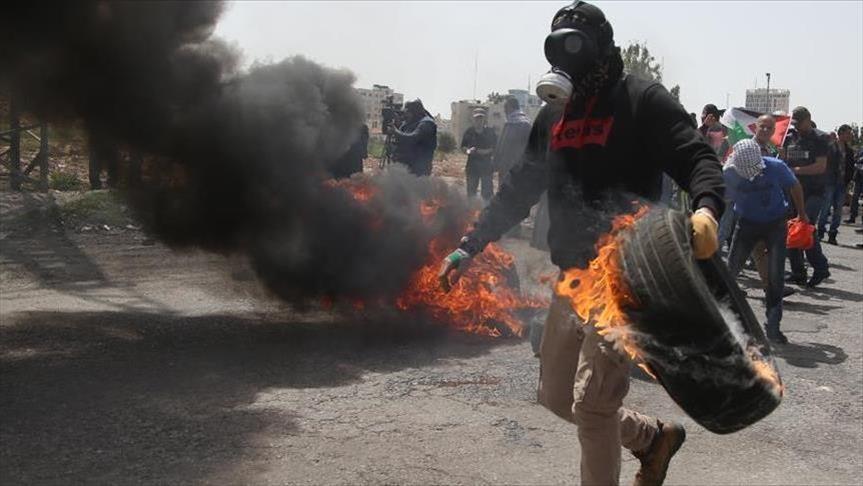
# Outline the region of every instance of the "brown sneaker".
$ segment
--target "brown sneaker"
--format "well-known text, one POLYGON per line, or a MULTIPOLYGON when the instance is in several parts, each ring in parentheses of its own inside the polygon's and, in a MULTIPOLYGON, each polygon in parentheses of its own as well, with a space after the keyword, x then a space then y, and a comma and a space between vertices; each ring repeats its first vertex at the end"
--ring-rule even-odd
POLYGON ((663 423, 659 421, 659 430, 650 447, 642 453, 632 453, 641 461, 641 466, 635 477, 634 486, 661 486, 664 482, 669 464, 671 459, 685 441, 685 430, 682 425, 675 422, 663 423))

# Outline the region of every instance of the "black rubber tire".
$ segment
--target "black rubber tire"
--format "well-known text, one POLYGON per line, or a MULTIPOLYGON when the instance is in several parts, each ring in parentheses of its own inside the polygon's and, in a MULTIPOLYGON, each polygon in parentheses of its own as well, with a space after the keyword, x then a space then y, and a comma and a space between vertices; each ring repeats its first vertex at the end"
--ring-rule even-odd
POLYGON ((775 386, 759 378, 743 345, 733 335, 720 310, 720 305, 727 305, 741 322, 745 336, 759 347, 770 365, 769 348, 758 323, 742 292, 719 258, 697 263, 693 258, 690 241, 691 227, 688 216, 682 212, 659 208, 652 210, 623 235, 621 250, 621 263, 625 279, 637 303, 629 312, 637 343, 647 363, 669 394, 695 421, 714 433, 730 433, 741 429, 759 420, 774 410, 782 400, 775 386))

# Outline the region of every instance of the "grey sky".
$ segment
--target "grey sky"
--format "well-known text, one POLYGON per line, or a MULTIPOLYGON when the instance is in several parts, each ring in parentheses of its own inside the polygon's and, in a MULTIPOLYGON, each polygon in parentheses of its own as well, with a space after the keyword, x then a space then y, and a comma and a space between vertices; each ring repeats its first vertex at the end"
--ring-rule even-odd
MULTIPOLYGON (((241 1, 230 4, 215 33, 241 47, 248 61, 272 62, 297 53, 329 66, 348 68, 356 74, 358 88, 384 83, 405 94, 406 99, 420 97, 430 111, 450 118, 450 101, 474 97, 474 63, 477 56, 476 96, 482 100, 488 92, 527 87, 549 68, 541 49, 554 11, 570 2, 426 2, 410 1, 370 2, 263 2, 241 1)), ((771 88, 791 89, 791 106, 808 105, 819 128, 832 129, 842 123, 863 121, 863 0, 826 2, 800 1, 737 2, 677 1, 596 1, 614 27, 616 43, 623 45, 631 41, 646 42, 652 54, 664 63, 665 86, 681 85, 681 100, 688 111, 700 113, 703 104, 743 106, 746 88, 766 86, 765 72, 772 73, 771 88)))

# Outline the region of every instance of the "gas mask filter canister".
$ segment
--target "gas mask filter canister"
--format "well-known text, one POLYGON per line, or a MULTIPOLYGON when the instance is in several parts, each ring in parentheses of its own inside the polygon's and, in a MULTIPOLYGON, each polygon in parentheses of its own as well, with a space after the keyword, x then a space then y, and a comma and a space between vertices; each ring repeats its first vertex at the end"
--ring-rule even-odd
POLYGON ((550 104, 564 104, 569 100, 572 95, 573 89, 573 84, 570 77, 566 73, 555 68, 541 76, 536 86, 536 93, 542 100, 550 104))

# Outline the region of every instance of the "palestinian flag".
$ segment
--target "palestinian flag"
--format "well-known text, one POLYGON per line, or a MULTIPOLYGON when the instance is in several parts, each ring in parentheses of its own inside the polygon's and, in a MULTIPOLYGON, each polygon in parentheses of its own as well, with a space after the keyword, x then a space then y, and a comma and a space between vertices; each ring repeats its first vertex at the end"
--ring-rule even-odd
MULTIPOLYGON (((752 138, 755 132, 755 123, 757 119, 762 113, 742 108, 729 108, 721 117, 720 121, 728 130, 727 136, 729 144, 732 146, 738 141, 747 138, 752 138)), ((770 143, 775 147, 782 147, 784 140, 790 126, 791 116, 783 115, 785 116, 774 116, 776 123, 776 129, 770 143)))

